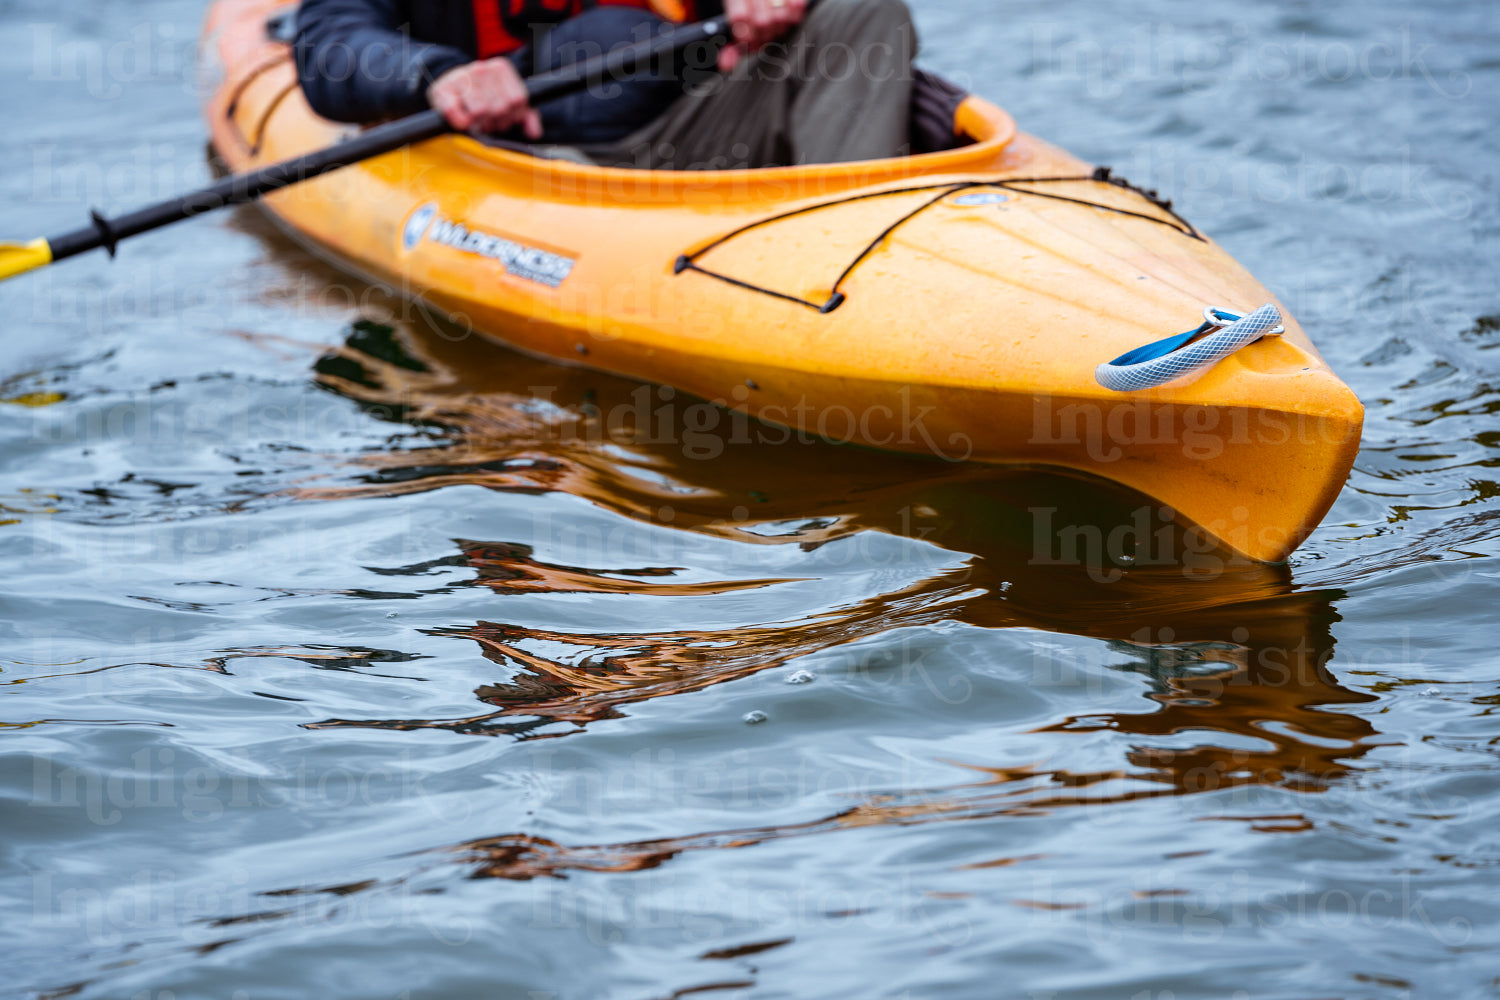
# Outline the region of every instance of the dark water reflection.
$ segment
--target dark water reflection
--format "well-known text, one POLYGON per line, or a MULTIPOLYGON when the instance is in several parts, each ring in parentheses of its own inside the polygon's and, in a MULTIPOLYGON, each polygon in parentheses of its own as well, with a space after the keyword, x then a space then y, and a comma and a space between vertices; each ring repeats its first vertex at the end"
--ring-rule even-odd
MULTIPOLYGON (((556 721, 577 724, 620 716, 620 706, 737 680, 802 657, 902 628, 957 621, 985 628, 1028 627, 1115 639, 1149 657, 1152 677, 1171 678, 1173 663, 1209 665, 1205 677, 1184 673, 1185 693, 1166 705, 1195 705, 1194 690, 1221 685, 1263 686, 1304 700, 1329 677, 1323 667, 1332 654, 1330 594, 1293 594, 1286 568, 1251 564, 1223 551, 1191 550, 1181 525, 1149 522, 1150 546, 1109 545, 1110 536, 1131 537, 1149 500, 1100 483, 1045 474, 910 460, 807 440, 768 444, 784 430, 726 418, 721 433, 694 429, 686 416, 706 404, 647 386, 583 372, 560 391, 540 414, 534 387, 553 367, 497 351, 425 315, 406 331, 362 320, 341 348, 316 363, 322 385, 379 414, 440 429, 440 445, 373 455, 366 485, 300 489, 304 500, 401 495, 466 484, 497 490, 564 492, 648 523, 762 545, 855 549, 854 561, 871 558, 858 544, 868 531, 944 550, 956 565, 901 587, 790 620, 727 628, 615 633, 555 631, 487 621, 430 633, 473 640, 487 659, 518 672, 510 683, 479 688, 476 697, 500 711, 453 720, 330 720, 317 726, 438 727, 469 733, 524 733, 556 721), (1087 527, 1068 555, 1039 524, 1087 527), (1116 558, 1125 549, 1148 553, 1151 563, 1116 558), (653 470, 643 483, 634 470, 653 470)), ((497 592, 694 597, 749 591, 800 582, 789 578, 678 581, 686 566, 564 566, 537 558, 533 545, 455 539, 460 555, 376 572, 414 578, 463 567, 475 573, 465 584, 497 592)), ((583 544, 603 552, 606 540, 585 534, 583 544)))
MULTIPOLYGON (((930 462, 799 439, 647 384, 546 364, 497 348, 324 266, 249 213, 138 241, 113 264, 88 260, 0 288, 12 339, 0 381, 0 556, 6 651, 0 658, 0 897, 10 941, 0 979, 19 995, 105 997, 827 997, 1492 997, 1500 785, 1495 718, 1496 435, 1493 156, 1494 17, 1483 5, 1322 7, 1316 13, 1174 5, 997 18, 945 1, 919 10, 933 63, 963 68, 1029 126, 1165 191, 1281 294, 1370 407, 1365 444, 1350 487, 1290 567, 1243 565, 1103 484, 1023 470, 930 462), (1404 70, 1337 77, 1315 67, 1346 52, 1383 71, 1383 47, 1410 54, 1404 70), (1312 78, 1275 76, 1276 58, 1307 48, 1312 78), (1221 61, 1193 46, 1219 38, 1221 61)), ((186 187, 202 173, 201 136, 180 60, 201 5, 161 0, 133 9, 91 4, 71 21, 36 3, 0 12, 10 74, 38 99, 16 115, 29 143, 2 176, 17 231, 51 231, 95 200, 117 208, 186 187), (67 73, 145 24, 139 74, 67 73)))

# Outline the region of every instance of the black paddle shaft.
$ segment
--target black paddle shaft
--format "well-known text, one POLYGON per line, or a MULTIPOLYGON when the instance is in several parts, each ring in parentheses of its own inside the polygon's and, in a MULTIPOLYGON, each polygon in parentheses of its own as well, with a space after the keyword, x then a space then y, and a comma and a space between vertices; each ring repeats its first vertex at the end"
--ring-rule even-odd
MULTIPOLYGON (((55 261, 103 246, 113 256, 118 241, 226 206, 250 203, 263 195, 337 169, 447 133, 452 129, 438 111, 430 110, 378 126, 328 148, 242 174, 228 176, 206 188, 109 219, 94 210, 90 226, 47 240, 55 261)), ((649 67, 652 61, 680 51, 693 44, 728 38, 728 24, 722 17, 676 27, 653 38, 526 79, 525 83, 532 105, 576 93, 595 83, 626 77, 649 67)))

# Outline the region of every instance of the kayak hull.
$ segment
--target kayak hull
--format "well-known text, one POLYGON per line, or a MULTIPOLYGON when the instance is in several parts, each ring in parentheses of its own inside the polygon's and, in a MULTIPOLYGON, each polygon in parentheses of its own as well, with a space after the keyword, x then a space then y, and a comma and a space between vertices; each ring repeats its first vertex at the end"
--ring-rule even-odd
MULTIPOLYGON (((1221 543, 1248 560, 1282 561, 1322 519, 1346 479, 1359 443, 1362 407, 1283 308, 1287 331, 1248 346, 1208 370, 1141 393, 1113 393, 1094 382, 1094 367, 1130 349, 1197 325, 1205 305, 1247 311, 1276 299, 1224 251, 1138 192, 1088 179, 1094 168, 1017 129, 1004 111, 972 96, 959 107, 955 128, 975 141, 956 150, 867 163, 704 173, 603 169, 444 136, 269 195, 265 206, 286 226, 347 266, 441 310, 467 329, 542 356, 639 378, 720 404, 717 420, 757 419, 796 432, 948 460, 1033 465, 1103 476, 1160 501, 1152 517, 1200 525, 1205 545, 1221 543)), ((221 0, 210 9, 202 51, 222 77, 205 108, 215 151, 232 171, 245 170, 334 144, 350 129, 318 118, 301 98, 287 47, 266 38, 263 26, 278 0, 221 0)))

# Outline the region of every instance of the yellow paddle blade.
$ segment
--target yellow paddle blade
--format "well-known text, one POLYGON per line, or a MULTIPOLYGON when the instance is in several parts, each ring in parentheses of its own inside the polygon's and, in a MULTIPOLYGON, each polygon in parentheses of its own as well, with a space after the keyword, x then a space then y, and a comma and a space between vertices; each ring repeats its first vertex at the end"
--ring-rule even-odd
POLYGON ((42 267, 52 262, 52 251, 47 239, 37 239, 25 244, 0 243, 0 281, 42 267))

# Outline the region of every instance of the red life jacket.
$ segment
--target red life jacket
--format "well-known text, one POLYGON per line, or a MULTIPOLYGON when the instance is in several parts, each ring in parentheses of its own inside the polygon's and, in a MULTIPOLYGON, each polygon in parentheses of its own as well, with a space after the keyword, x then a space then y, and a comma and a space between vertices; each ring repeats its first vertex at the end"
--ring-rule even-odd
MULTIPOLYGON (((477 56, 482 59, 508 54, 531 40, 533 26, 559 23, 576 16, 591 6, 625 6, 657 11, 658 5, 648 0, 472 0, 477 40, 477 56)), ((669 3, 662 6, 669 8, 682 7, 684 16, 691 13, 691 0, 684 4, 669 3)))

